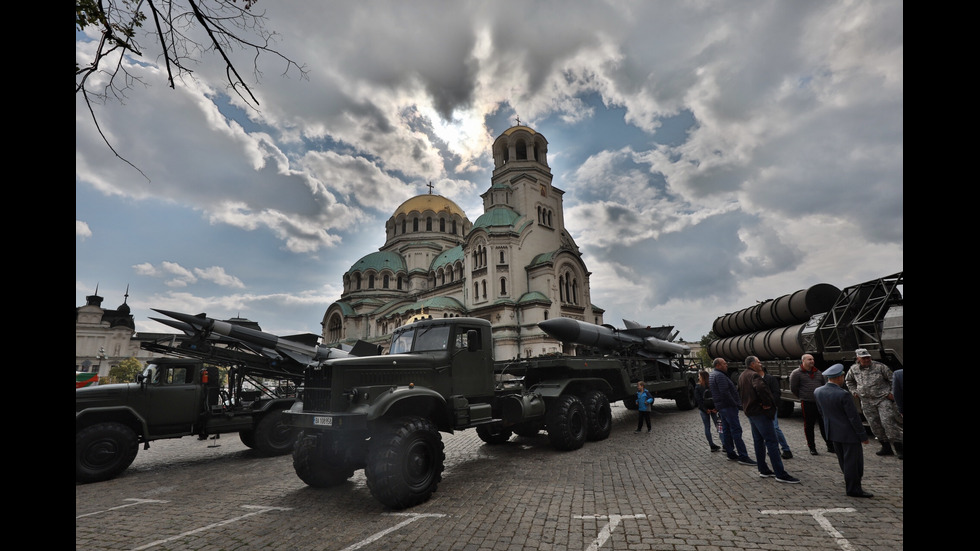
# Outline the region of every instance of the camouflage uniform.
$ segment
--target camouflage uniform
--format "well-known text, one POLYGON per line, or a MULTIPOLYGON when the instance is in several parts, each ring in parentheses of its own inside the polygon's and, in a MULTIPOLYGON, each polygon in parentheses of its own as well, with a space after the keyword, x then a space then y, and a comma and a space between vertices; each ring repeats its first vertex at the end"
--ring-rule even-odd
POLYGON ((874 434, 881 443, 903 443, 903 426, 894 401, 888 398, 892 390, 892 382, 893 372, 888 366, 873 360, 868 368, 862 368, 859 363, 852 364, 845 377, 846 386, 851 393, 857 393, 861 400, 862 410, 874 434))

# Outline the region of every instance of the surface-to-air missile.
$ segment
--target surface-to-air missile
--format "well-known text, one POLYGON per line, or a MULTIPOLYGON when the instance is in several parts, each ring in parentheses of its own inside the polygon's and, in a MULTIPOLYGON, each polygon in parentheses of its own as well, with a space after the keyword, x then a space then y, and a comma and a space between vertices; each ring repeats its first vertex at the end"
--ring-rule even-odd
POLYGON ((625 329, 617 329, 609 325, 597 325, 569 318, 556 318, 539 322, 538 326, 548 334, 563 342, 568 342, 620 354, 630 353, 642 356, 651 356, 661 354, 686 355, 690 353, 690 347, 670 342, 677 335, 672 326, 649 327, 624 319, 625 329))
POLYGON ((324 361, 329 359, 377 354, 377 347, 362 348, 349 351, 318 345, 309 345, 262 331, 207 317, 202 314, 194 315, 164 310, 152 309, 177 321, 152 318, 157 321, 178 329, 189 335, 221 342, 222 338, 233 339, 246 345, 267 357, 278 357, 285 356, 303 365, 308 365, 324 361))

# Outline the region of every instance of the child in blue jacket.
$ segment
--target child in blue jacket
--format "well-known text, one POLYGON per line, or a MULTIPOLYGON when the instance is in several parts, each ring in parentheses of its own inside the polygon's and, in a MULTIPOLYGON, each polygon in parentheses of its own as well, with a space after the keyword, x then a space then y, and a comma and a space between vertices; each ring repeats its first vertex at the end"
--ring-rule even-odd
POLYGON ((651 393, 645 389, 645 383, 640 380, 637 384, 638 391, 637 396, 638 412, 639 414, 636 432, 641 432, 644 420, 649 433, 651 429, 650 413, 654 399, 651 393))

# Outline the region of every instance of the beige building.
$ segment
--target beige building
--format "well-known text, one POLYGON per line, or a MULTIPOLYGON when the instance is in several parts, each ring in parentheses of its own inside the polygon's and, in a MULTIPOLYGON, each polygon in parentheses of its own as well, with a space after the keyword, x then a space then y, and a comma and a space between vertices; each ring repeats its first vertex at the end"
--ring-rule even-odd
POLYGON ((141 340, 158 336, 158 334, 136 334, 134 319, 126 302, 128 298, 128 289, 122 305, 115 309, 106 309, 102 307, 103 297, 99 296, 97 288, 95 293, 86 297, 86 304, 76 308, 76 371, 93 373, 97 372, 100 378, 107 376, 111 367, 128 358, 134 357, 144 362, 154 354, 141 350, 140 345, 141 340))
POLYGON ((482 195, 484 212, 472 223, 458 205, 443 196, 430 194, 415 196, 400 205, 386 223, 386 240, 382 248, 359 259, 343 276, 343 295, 328 308, 321 323, 324 345, 351 343, 359 339, 385 345, 392 331, 418 313, 439 317, 471 316, 486 319, 492 323, 496 358, 529 357, 562 351, 560 343, 538 329, 537 322, 561 316, 602 325, 603 310, 591 304, 589 273, 576 244, 565 228, 562 199, 564 192, 553 185, 553 178, 547 159, 548 143, 543 135, 526 126, 517 125, 504 131, 492 144, 494 167, 489 188, 482 195))

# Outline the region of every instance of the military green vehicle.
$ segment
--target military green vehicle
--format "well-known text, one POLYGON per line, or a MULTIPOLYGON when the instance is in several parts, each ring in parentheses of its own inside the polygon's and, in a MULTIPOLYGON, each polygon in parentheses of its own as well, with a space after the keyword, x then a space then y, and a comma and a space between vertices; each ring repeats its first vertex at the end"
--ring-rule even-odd
POLYGON ((681 409, 693 408, 694 374, 668 362, 645 359, 653 368, 647 371, 622 357, 543 357, 504 362, 494 362, 491 325, 486 319, 462 318, 426 319, 399 328, 393 333, 388 355, 331 359, 306 368, 303 395, 285 414, 288 423, 302 431, 293 450, 294 471, 307 484, 318 488, 340 484, 363 468, 371 494, 383 504, 397 510, 428 501, 442 478, 445 455, 440 433, 474 428, 481 439, 491 445, 506 442, 513 434, 532 435, 545 430, 553 448, 574 451, 588 441, 608 438, 612 425, 610 402, 635 400, 636 381, 650 374, 651 386, 676 396, 681 409))
MULTIPOLYGON (((296 436, 295 430, 284 422, 282 413, 296 402, 295 394, 283 396, 282 387, 272 388, 232 383, 227 390, 220 386, 218 369, 197 359, 157 358, 150 361, 134 383, 92 386, 76 389, 76 483, 88 483, 111 479, 126 470, 135 459, 140 442, 148 450, 150 441, 196 435, 205 440, 210 435, 237 432, 242 442, 266 456, 290 453, 296 436)), ((232 370, 232 382, 237 378, 232 370)))

